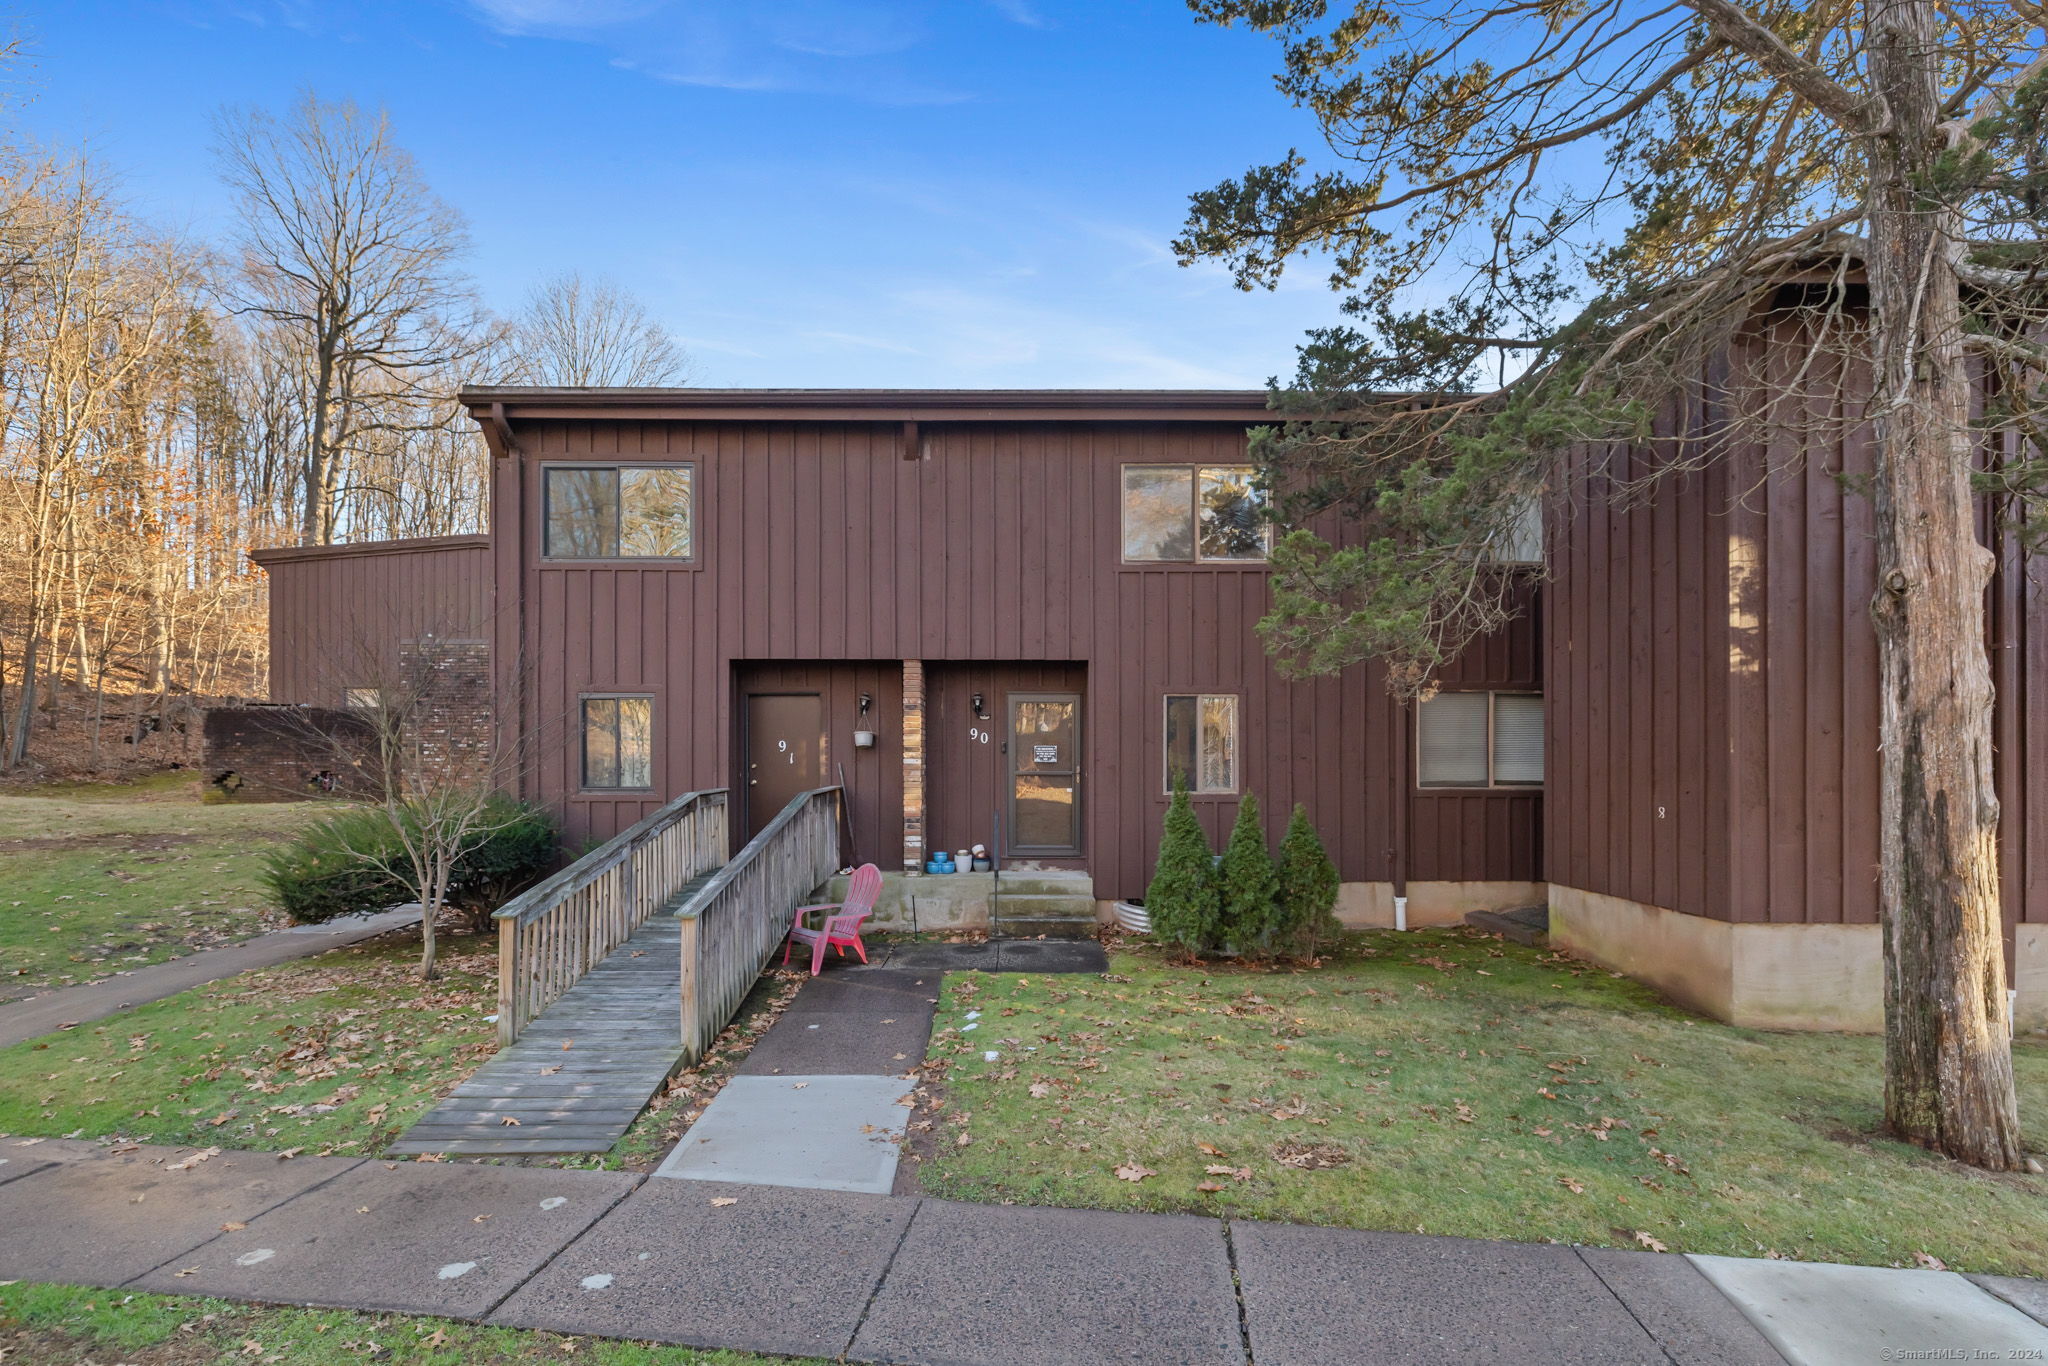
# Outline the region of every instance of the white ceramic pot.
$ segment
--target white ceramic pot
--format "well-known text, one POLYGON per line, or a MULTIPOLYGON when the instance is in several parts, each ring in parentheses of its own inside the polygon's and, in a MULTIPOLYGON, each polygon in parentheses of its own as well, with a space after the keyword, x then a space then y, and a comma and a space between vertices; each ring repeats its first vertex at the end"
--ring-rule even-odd
POLYGON ((1118 924, 1127 932, 1141 934, 1150 934, 1150 920, 1148 912, 1140 905, 1125 901, 1113 902, 1113 913, 1118 924))

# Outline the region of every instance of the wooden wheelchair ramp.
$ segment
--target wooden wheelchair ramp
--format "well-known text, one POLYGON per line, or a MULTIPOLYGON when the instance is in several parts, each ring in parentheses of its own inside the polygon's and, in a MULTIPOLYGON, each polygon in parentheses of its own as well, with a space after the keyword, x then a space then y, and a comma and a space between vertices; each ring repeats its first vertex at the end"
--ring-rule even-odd
MULTIPOLYGON (((607 1152, 685 1060, 681 1036, 680 921, 658 912, 542 1012, 511 1046, 503 1048, 391 1146, 389 1154, 551 1155, 607 1152)), ((686 898, 711 880, 707 874, 687 885, 686 898)))
POLYGON ((390 1154, 535 1156, 607 1152, 676 1070, 701 1056, 735 1012, 787 933, 791 915, 837 866, 841 793, 835 786, 800 795, 729 862, 711 867, 724 844, 724 791, 688 794, 501 909, 499 1052, 431 1109, 386 1151, 390 1154))

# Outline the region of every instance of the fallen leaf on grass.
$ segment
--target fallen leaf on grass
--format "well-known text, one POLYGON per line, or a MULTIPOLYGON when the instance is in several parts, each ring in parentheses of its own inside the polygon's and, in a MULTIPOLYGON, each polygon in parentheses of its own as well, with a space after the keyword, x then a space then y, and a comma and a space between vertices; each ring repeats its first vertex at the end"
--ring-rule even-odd
POLYGON ((1558 1183, 1574 1194, 1583 1194, 1585 1189, 1582 1183, 1573 1178, 1566 1176, 1557 1177, 1558 1183))
POLYGON ((433 1334, 425 1340, 425 1345, 429 1347, 438 1347, 444 1345, 448 1340, 445 1330, 437 1328, 433 1334))
POLYGON ((716 1197, 711 1199, 710 1204, 714 1207, 725 1207, 733 1205, 737 1203, 737 1197, 716 1197))
POLYGON ((1035 1099, 1045 1099, 1052 1093, 1052 1087, 1048 1082, 1033 1082, 1028 1088, 1029 1095, 1035 1099))
POLYGON ((1646 1231, 1637 1230, 1634 1235, 1636 1241, 1642 1246, 1651 1251, 1661 1253, 1668 1251, 1667 1245, 1646 1231))
POLYGON ((962 1131, 956 1137, 955 1143, 957 1147, 963 1147, 970 1146, 972 1141, 971 1136, 968 1132, 962 1131))
POLYGON ((1295 1141, 1273 1145, 1270 1151, 1274 1160, 1282 1165, 1302 1170, 1326 1169, 1348 1164, 1353 1160, 1349 1150, 1335 1143, 1307 1143, 1295 1141))
POLYGON ((1207 1155, 1219 1158, 1227 1157, 1227 1153, 1215 1145, 1205 1142, 1198 1142, 1196 1146, 1202 1152, 1207 1155))
POLYGON ((1117 1179, 1135 1183, 1156 1175, 1154 1170, 1132 1163, 1117 1166, 1113 1171, 1117 1179))
POLYGON ((1222 1191, 1224 1187, 1222 1183, 1214 1181, 1206 1181, 1197 1184, 1195 1188, 1198 1192, 1207 1193, 1214 1193, 1222 1191))
POLYGON ((1915 1263, 1925 1269, 1943 1271, 1948 1269, 1944 1261, 1930 1253, 1922 1251, 1914 1254, 1915 1263))

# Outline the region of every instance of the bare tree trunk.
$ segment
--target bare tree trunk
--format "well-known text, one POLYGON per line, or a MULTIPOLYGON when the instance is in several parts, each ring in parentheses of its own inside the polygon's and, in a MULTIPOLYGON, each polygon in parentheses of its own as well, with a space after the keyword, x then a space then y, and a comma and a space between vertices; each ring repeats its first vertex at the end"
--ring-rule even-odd
POLYGON ((1881 665, 1882 821, 1881 871, 1886 1017, 1885 1120, 1891 1133, 1982 1168, 2011 1171, 2023 1165, 2010 1047, 1998 875, 1998 803, 1992 775, 1993 691, 1984 631, 1985 594, 1994 559, 1977 538, 1971 482, 1970 387, 1955 266, 1961 235, 1957 215, 1931 191, 1935 161, 1943 149, 1933 0, 1867 0, 1871 77, 1887 111, 1871 204, 1869 269, 1877 346, 1875 506, 1880 586, 1873 602, 1881 665))

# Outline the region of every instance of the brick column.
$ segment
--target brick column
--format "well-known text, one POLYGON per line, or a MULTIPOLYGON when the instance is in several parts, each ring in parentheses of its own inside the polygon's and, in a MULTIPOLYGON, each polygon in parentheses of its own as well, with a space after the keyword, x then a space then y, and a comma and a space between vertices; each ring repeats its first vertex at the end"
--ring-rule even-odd
POLYGON ((903 857, 906 870, 914 873, 922 871, 924 865, 926 788, 925 770, 925 687, 923 661, 906 659, 903 663, 901 748, 903 769, 903 857))

